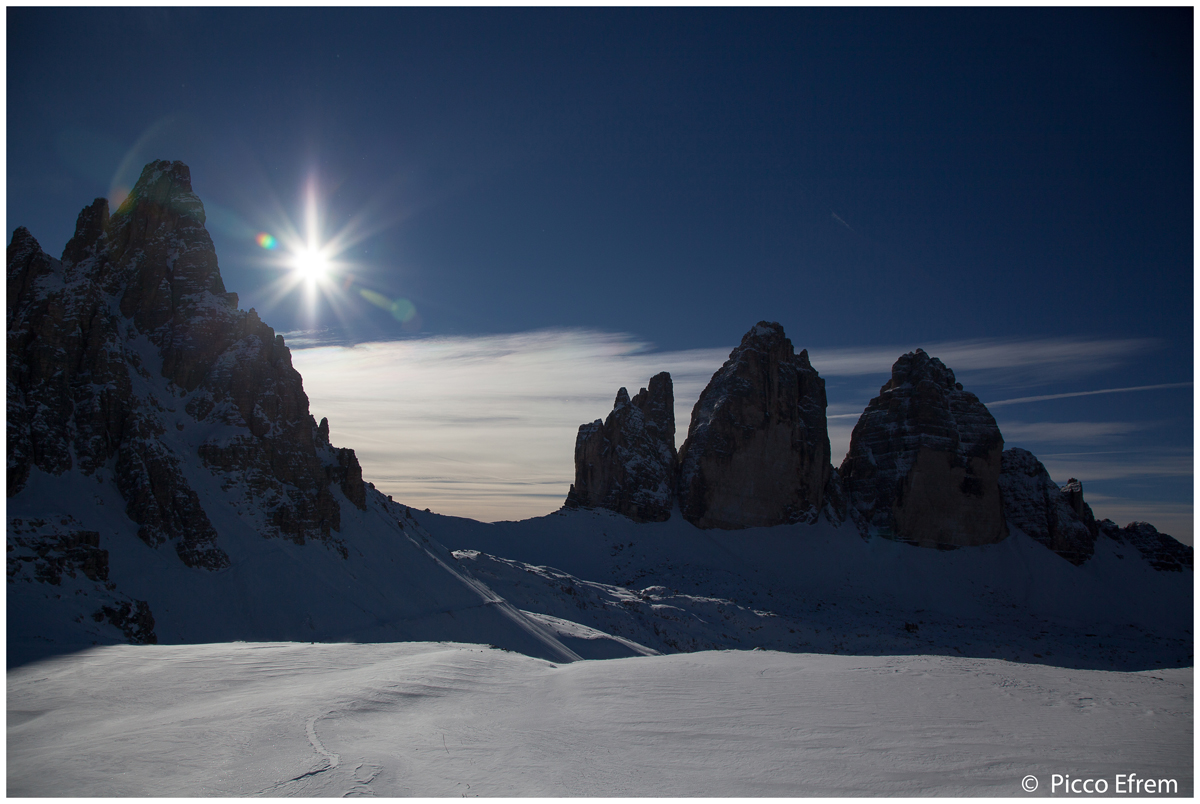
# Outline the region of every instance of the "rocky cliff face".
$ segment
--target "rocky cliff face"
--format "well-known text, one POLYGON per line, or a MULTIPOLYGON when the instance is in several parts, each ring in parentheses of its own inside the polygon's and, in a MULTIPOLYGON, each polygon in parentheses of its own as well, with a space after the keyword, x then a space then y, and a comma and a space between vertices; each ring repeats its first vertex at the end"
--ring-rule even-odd
POLYGON ((992 416, 974 394, 964 391, 949 368, 920 350, 901 356, 893 366, 891 379, 881 388, 879 397, 872 399, 853 431, 849 451, 839 470, 853 504, 870 528, 885 536, 930 547, 952 547, 996 543, 1007 536, 998 483, 1004 441, 992 416))
POLYGON ((680 451, 679 503, 684 517, 701 528, 740 528, 815 521, 835 493, 830 458, 824 382, 810 365, 806 350, 797 355, 779 323, 761 322, 746 334, 724 365, 713 376, 693 409, 687 439, 680 451))
POLYGON ((999 482, 1006 521, 1076 565, 1084 564, 1094 553, 1097 525, 1091 510, 1083 500, 1082 484, 1074 478, 1061 488, 1053 482, 1044 466, 1027 450, 1016 448, 1003 451, 999 482))
POLYGON ((334 487, 359 508, 366 506, 361 471, 352 451, 333 449, 308 412, 308 401, 282 338, 251 312, 238 310, 236 296, 224 290, 201 202, 192 191, 188 167, 179 161, 149 163, 123 205, 110 216, 106 200, 98 199, 80 213, 75 233, 59 261, 47 256, 27 229, 16 229, 7 252, 8 496, 20 493, 34 470, 55 475, 74 469, 98 479, 113 476, 140 537, 153 547, 169 543, 187 566, 213 570, 229 566, 229 558, 216 543, 217 534, 187 476, 195 463, 221 475, 226 488, 243 488, 264 536, 282 536, 300 543, 312 538, 339 546, 340 506, 334 487))
POLYGON ((603 508, 620 513, 638 522, 667 520, 670 516, 675 497, 676 454, 673 389, 670 374, 663 372, 650 379, 648 388, 643 388, 631 400, 625 388, 618 390, 613 410, 603 422, 599 420, 580 426, 575 447, 575 481, 568 494, 565 506, 571 508, 603 508))

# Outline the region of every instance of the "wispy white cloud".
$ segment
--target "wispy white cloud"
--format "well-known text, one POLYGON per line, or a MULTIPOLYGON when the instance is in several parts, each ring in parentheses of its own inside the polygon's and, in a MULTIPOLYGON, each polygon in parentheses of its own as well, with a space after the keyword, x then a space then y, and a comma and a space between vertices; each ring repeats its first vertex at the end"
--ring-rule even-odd
MULTIPOLYGON (((1053 478, 1061 484, 1069 475, 1086 481, 1094 481, 1136 478, 1182 478, 1191 477, 1195 471, 1191 455, 1174 455, 1127 453, 1120 458, 1099 458, 1083 453, 1075 453, 1067 457, 1055 455, 1038 455, 1039 459, 1053 478)), ((1110 457, 1113 453, 1099 453, 1110 457)))
POLYGON ((1096 395, 1188 387, 1192 386, 1193 382, 1179 382, 1175 383, 1156 384, 1132 387, 1124 387, 1073 392, 1015 398, 996 401, 986 403, 989 408, 1015 404, 1096 395))
POLYGON ((1046 338, 1042 339, 978 339, 950 342, 810 350, 810 360, 822 376, 879 375, 881 386, 890 375, 891 367, 900 355, 921 348, 954 370, 960 381, 969 376, 978 383, 1002 383, 1015 387, 1036 385, 1050 379, 1060 381, 1103 371, 1118 363, 1161 347, 1156 339, 1110 339, 1046 338))
MULTIPOLYGON (((727 348, 655 352, 650 344, 625 334, 579 330, 557 330, 494 336, 434 338, 302 348, 303 337, 289 342, 316 417, 329 416, 333 443, 356 449, 368 480, 406 504, 484 520, 516 519, 548 513, 560 505, 573 478, 573 445, 579 424, 608 416, 618 387, 634 393, 659 371, 671 372, 676 398, 677 445, 683 443, 694 401, 731 351, 727 348)), ((1061 377, 1058 370, 1101 370, 1153 346, 1153 341, 1057 339, 1046 341, 976 341, 930 345, 927 350, 957 370, 1018 370, 1028 383, 1034 375, 1061 377)), ((851 431, 867 401, 845 398, 863 393, 862 382, 839 383, 837 378, 875 375, 882 385, 896 357, 912 348, 873 347, 810 352, 814 367, 831 380, 830 431, 833 464, 839 465, 848 448, 851 431)), ((1053 424, 1024 420, 1001 426, 1009 441, 1085 443, 1089 436, 1114 437, 1135 431, 1141 425, 1114 422, 1053 424)), ((1149 470, 1118 458, 1102 463, 1089 459, 1094 479, 1130 476, 1130 472, 1191 474, 1190 456, 1149 470)), ((1057 480, 1061 469, 1083 478, 1077 458, 1047 464, 1057 480)))
POLYGON ((1151 427, 1154 423, 1122 422, 1094 422, 1084 421, 1056 422, 1052 421, 1036 422, 1005 420, 998 420, 998 425, 1005 438, 1006 444, 1012 446, 1019 446, 1023 443, 1071 443, 1096 444, 1109 437, 1120 436, 1144 430, 1151 427))

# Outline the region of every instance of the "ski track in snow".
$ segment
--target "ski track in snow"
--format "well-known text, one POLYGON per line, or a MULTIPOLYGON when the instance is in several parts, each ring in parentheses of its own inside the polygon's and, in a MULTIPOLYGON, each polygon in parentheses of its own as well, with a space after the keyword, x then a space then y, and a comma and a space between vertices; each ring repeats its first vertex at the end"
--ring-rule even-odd
POLYGON ((338 767, 340 755, 327 751, 316 734, 315 725, 321 716, 316 716, 310 718, 306 725, 307 736, 314 749, 326 759, 326 766, 313 772, 316 773, 334 769, 338 767))
POLYGON ((340 762, 340 756, 327 750, 321 742, 315 730, 315 723, 326 715, 316 715, 308 719, 306 726, 307 737, 312 747, 323 759, 323 764, 311 770, 283 782, 278 783, 264 790, 256 792, 254 796, 259 796, 289 794, 289 795, 302 793, 310 778, 336 769, 340 762), (292 786, 298 783, 304 783, 298 790, 292 786))
POLYGON ((249 796, 583 796, 1022 795, 1020 779, 1034 773, 1047 794, 1052 773, 1112 780, 1118 772, 1176 780, 1181 795, 1193 793, 1193 669, 1122 672, 1071 669, 987 659, 934 656, 838 656, 768 651, 716 651, 560 664, 476 645, 441 643, 346 644, 220 643, 182 646, 104 646, 8 671, 7 794, 15 796, 249 796))

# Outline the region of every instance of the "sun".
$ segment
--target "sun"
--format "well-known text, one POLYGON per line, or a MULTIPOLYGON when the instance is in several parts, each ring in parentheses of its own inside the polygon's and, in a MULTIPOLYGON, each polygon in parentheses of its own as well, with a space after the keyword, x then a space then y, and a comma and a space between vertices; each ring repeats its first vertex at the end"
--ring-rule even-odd
POLYGON ((306 248, 295 255, 292 261, 292 268, 298 277, 308 283, 315 284, 326 278, 330 267, 328 259, 316 248, 306 248))

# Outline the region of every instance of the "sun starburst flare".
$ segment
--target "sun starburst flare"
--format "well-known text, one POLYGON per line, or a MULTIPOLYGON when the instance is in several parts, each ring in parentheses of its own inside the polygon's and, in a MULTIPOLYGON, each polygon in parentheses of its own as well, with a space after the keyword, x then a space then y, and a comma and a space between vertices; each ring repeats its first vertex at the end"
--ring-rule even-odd
POLYGON ((324 235, 316 181, 310 180, 305 195, 303 231, 282 213, 274 234, 260 230, 253 239, 265 253, 264 262, 281 274, 271 287, 268 307, 282 302, 287 297, 299 292, 303 296, 308 317, 316 324, 322 300, 343 325, 362 316, 362 300, 384 310, 407 329, 420 326, 420 318, 413 302, 404 298, 394 298, 362 284, 353 263, 346 259, 352 248, 365 240, 372 233, 363 230, 362 221, 355 219, 329 237, 324 235))

